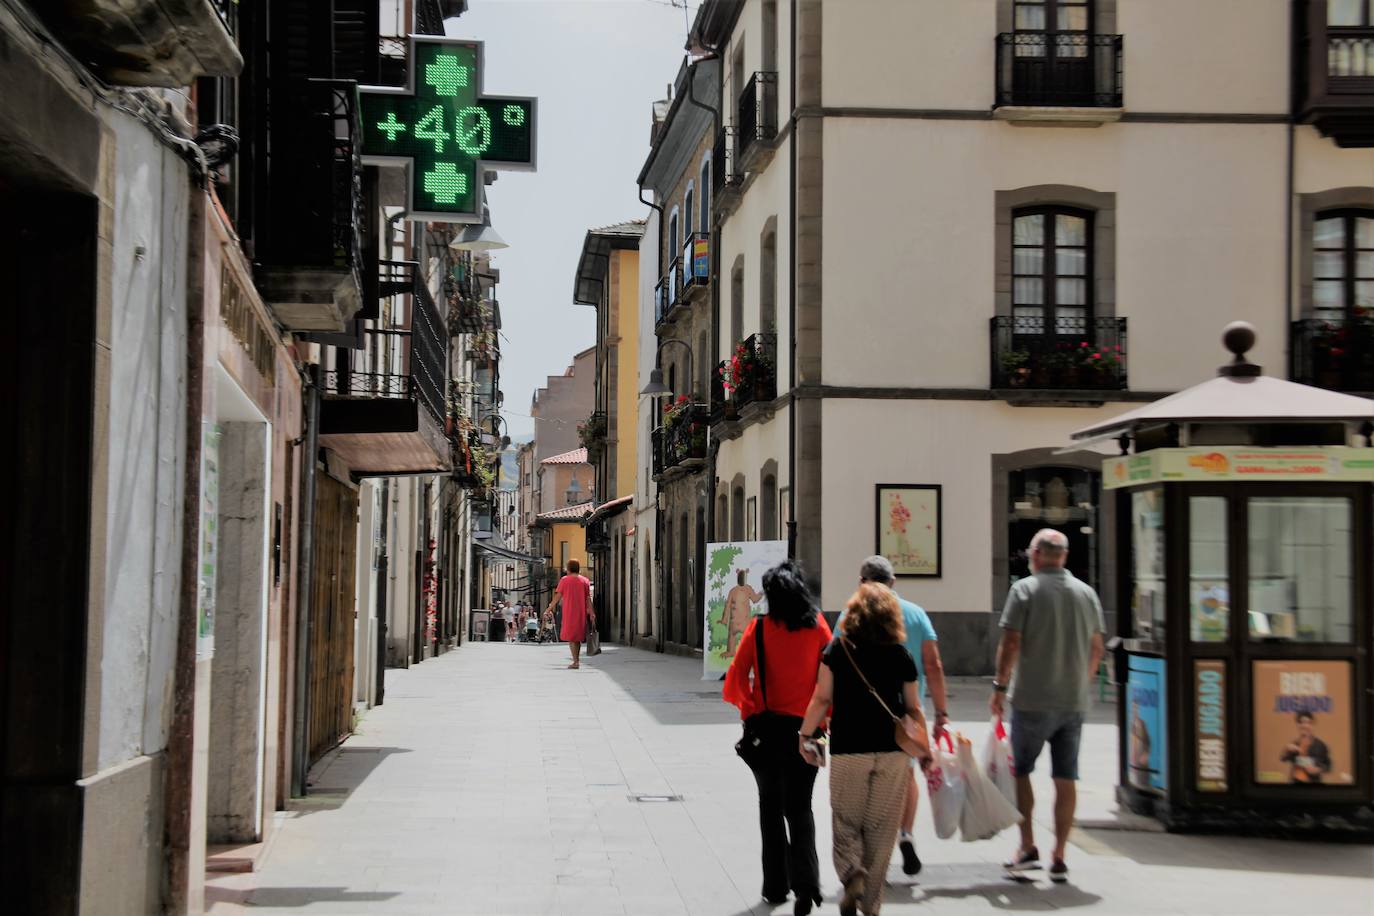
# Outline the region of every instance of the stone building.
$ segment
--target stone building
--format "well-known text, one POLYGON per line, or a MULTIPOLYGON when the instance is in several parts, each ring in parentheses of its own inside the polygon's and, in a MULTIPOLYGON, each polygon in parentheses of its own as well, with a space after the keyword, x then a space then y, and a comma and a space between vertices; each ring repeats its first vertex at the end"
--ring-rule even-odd
POLYGON ((1365 253, 1374 213, 1369 3, 1260 1, 1243 5, 1167 0, 971 0, 961 2, 706 0, 693 27, 694 48, 722 65, 713 201, 721 306, 713 340, 717 360, 741 359, 744 377, 713 398, 716 488, 713 539, 787 535, 830 611, 842 607, 865 553, 900 552, 898 591, 931 611, 949 671, 989 672, 996 617, 1010 582, 1026 572, 1025 547, 1032 530, 1049 525, 1068 534, 1073 572, 1098 587, 1110 612, 1120 604, 1105 532, 1118 522, 1101 494, 1100 452, 1057 452, 1072 430, 1187 386, 1211 371, 1216 330, 1232 319, 1247 319, 1259 327, 1258 363, 1348 391, 1370 388, 1365 355, 1330 350, 1343 326, 1354 341, 1373 292, 1365 253))

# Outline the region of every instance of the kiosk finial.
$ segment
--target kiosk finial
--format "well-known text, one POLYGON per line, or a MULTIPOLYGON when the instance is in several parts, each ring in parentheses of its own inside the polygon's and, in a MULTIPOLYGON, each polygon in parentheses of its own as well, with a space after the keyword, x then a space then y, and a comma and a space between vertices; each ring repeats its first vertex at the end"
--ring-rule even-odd
POLYGON ((1249 378, 1258 377, 1261 373, 1261 367, 1248 361, 1245 357, 1248 350, 1252 349, 1256 340, 1256 334, 1253 325, 1245 321, 1236 321, 1227 325, 1223 332, 1222 339, 1224 346, 1235 355, 1232 362, 1219 368, 1217 374, 1237 378, 1249 378))

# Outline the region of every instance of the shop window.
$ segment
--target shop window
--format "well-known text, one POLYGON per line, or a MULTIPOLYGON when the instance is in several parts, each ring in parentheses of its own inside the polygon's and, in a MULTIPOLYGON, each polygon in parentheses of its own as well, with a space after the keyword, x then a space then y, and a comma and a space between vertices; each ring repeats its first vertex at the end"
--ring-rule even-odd
POLYGON ((1248 589, 1251 639, 1263 640, 1350 644, 1353 639, 1353 578, 1352 574, 1353 516, 1351 500, 1341 497, 1290 496, 1286 497, 1253 497, 1248 500, 1248 589))
POLYGON ((1163 490, 1156 488, 1133 492, 1131 496, 1131 579, 1133 586, 1131 606, 1137 637, 1163 643, 1165 635, 1166 603, 1164 505, 1163 490))
POLYGON ((1190 639, 1195 642, 1225 642, 1229 633, 1230 586, 1228 571, 1228 535, 1227 498, 1219 496, 1201 496, 1189 498, 1189 583, 1190 639))
POLYGON ((1079 468, 1042 466, 1010 472, 1009 477, 1009 570, 1008 585, 1030 574, 1028 548, 1035 533, 1043 528, 1052 528, 1065 534, 1069 542, 1068 568, 1074 575, 1097 588, 1097 540, 1096 535, 1097 501, 1100 477, 1097 473, 1079 468))

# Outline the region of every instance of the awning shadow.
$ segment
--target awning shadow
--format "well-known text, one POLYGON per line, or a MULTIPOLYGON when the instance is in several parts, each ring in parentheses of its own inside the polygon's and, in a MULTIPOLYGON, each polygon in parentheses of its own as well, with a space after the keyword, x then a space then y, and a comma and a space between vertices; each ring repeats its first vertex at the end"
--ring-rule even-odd
POLYGON ((390 755, 412 753, 409 748, 368 746, 354 743, 354 738, 350 738, 342 744, 326 754, 312 766, 307 777, 307 795, 288 799, 286 805, 287 810, 299 812, 299 816, 322 810, 334 810, 342 806, 348 799, 390 755))

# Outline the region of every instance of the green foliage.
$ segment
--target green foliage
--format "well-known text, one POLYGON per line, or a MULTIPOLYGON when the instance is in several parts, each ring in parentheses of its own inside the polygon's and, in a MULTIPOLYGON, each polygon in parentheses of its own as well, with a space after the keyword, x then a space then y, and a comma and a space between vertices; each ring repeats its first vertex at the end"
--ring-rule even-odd
POLYGON ((718 588, 723 585, 732 568, 735 559, 743 553, 743 549, 736 547, 722 547, 711 552, 708 569, 708 577, 711 587, 718 588))
POLYGON ((724 659, 724 651, 728 642, 728 626, 721 621, 725 608, 725 602, 723 598, 707 602, 707 614, 710 631, 710 639, 709 644, 712 648, 711 655, 719 659, 724 659))

